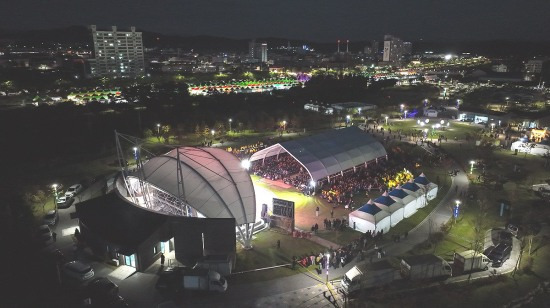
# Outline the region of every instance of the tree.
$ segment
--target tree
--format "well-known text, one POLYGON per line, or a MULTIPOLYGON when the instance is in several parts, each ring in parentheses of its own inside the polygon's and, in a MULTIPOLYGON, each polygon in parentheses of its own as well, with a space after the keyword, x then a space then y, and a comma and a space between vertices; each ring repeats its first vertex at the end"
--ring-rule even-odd
POLYGON ((144 138, 147 138, 145 139, 153 137, 153 133, 151 129, 145 129, 143 132, 144 138))

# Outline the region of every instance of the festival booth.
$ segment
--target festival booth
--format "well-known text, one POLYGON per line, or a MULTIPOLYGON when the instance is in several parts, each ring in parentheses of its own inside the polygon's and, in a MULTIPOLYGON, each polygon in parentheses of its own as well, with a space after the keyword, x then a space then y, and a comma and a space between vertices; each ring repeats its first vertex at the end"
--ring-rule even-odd
POLYGON ((426 193, 427 201, 433 200, 437 195, 438 191, 438 185, 428 180, 427 179, 423 173, 421 173, 413 182, 422 188, 423 188, 426 193))
POLYGON ((406 192, 406 193, 414 196, 416 200, 416 210, 425 206, 427 202, 426 197, 422 188, 411 180, 400 187, 406 192))
POLYGON ((381 231, 386 234, 389 230, 391 225, 390 214, 387 212, 381 209, 372 202, 370 199, 369 202, 358 209, 354 211, 349 214, 349 223, 350 227, 354 228, 359 231, 364 233, 370 230, 374 233, 381 231))
POLYGON ((377 198, 373 201, 376 206, 389 213, 390 213, 390 223, 391 227, 395 226, 398 223, 404 218, 404 211, 403 204, 399 201, 397 201, 390 197, 386 191, 383 195, 377 198))
POLYGON ((414 194, 409 194, 402 189, 400 185, 388 193, 389 197, 397 201, 400 201, 403 205, 403 215, 405 219, 411 216, 416 212, 418 208, 416 202, 417 204, 417 198, 414 194))

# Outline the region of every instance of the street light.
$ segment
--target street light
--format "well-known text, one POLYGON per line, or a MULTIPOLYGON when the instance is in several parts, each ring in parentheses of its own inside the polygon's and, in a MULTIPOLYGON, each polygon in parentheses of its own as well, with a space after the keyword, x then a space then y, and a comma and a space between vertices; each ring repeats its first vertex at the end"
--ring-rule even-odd
POLYGON ((160 128, 161 124, 159 122, 157 125, 157 132, 159 136, 160 134, 160 128))
POLYGON ((453 210, 454 221, 455 223, 456 224, 459 213, 459 207, 461 203, 461 201, 459 200, 455 200, 455 208, 453 210))
POLYGON ((138 155, 137 157, 137 152, 138 148, 137 147, 133 147, 134 153, 134 157, 137 163, 138 155))
POLYGON ((400 110, 403 111, 404 107, 404 104, 401 104, 400 106, 400 110))
POLYGON ((283 132, 286 131, 286 127, 287 121, 285 120, 283 120, 282 124, 283 122, 283 132))
POLYGON ((387 126, 388 123, 388 116, 385 116, 385 122, 387 126))
POLYGON ((229 130, 231 133, 232 129, 232 120, 230 117, 228 121, 229 121, 229 130))
POLYGON ((404 117, 406 120, 407 116, 407 112, 409 111, 405 110, 404 111, 404 117))
POLYGON ((475 162, 473 159, 471 162, 470 160, 471 169, 470 170, 470 174, 474 173, 473 172, 473 170, 475 162))
POLYGON ((495 126, 495 123, 491 123, 491 129, 492 127, 491 131, 493 131, 495 126))
POLYGON ((57 190, 58 184, 52 184, 52 187, 54 191, 54 201, 55 209, 57 212, 57 190))
POLYGON ((215 134, 215 130, 213 128, 211 131, 212 136, 216 135, 215 134))
POLYGON ((440 123, 442 126, 444 124, 444 120, 441 120, 440 123))
POLYGON ((329 275, 330 255, 328 252, 326 255, 326 283, 328 284, 329 279, 329 275))
POLYGON ((360 116, 361 112, 361 108, 358 108, 358 113, 360 116))

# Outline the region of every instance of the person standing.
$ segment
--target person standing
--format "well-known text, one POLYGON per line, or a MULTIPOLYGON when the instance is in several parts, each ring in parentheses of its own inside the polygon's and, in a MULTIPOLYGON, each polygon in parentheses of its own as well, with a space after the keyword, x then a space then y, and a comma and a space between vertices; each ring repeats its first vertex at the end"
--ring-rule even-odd
POLYGON ((277 249, 280 249, 281 244, 280 240, 277 240, 277 249))
POLYGON ((165 260, 165 256, 162 251, 160 254, 160 261, 162 268, 164 265, 165 260))
POLYGON ((316 209, 316 217, 320 216, 319 215, 320 208, 317 206, 316 209))
POLYGON ((331 214, 331 218, 333 218, 334 214, 334 210, 332 208, 330 214, 331 214))

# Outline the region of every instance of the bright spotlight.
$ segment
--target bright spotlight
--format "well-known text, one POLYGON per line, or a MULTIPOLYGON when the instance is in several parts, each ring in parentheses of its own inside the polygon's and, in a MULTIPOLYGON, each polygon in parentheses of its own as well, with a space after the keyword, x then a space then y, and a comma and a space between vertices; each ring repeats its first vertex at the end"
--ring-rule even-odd
POLYGON ((452 59, 452 55, 450 54, 448 54, 444 56, 444 59, 447 60, 447 61, 452 59))
POLYGON ((316 186, 316 182, 314 180, 310 180, 310 185, 311 187, 315 187, 316 186))
POLYGON ((249 169, 251 164, 249 160, 243 160, 242 162, 241 160, 241 165, 244 169, 248 170, 249 169))

